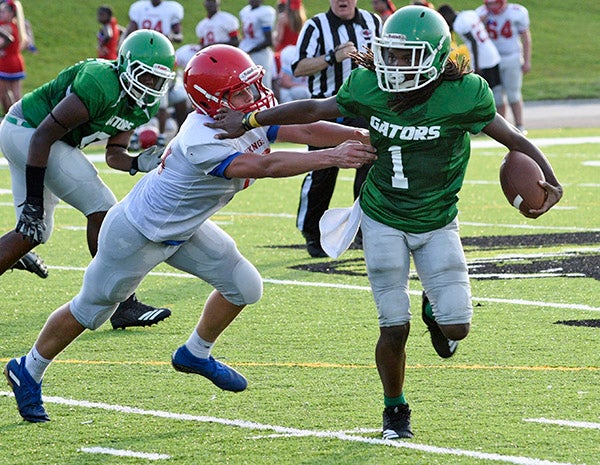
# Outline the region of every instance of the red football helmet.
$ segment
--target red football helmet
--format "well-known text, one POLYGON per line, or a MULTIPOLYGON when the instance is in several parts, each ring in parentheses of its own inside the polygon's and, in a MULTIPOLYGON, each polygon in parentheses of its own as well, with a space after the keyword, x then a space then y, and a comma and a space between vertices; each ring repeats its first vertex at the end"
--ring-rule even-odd
POLYGON ((273 92, 262 84, 264 73, 263 67, 255 64, 247 53, 233 46, 222 44, 214 44, 199 51, 188 63, 184 72, 184 85, 189 98, 195 110, 213 117, 221 106, 245 112, 269 108, 276 104, 273 92), (250 89, 255 101, 242 107, 233 108, 228 101, 229 94, 246 88, 250 89))
POLYGON ((138 138, 141 149, 145 149, 157 144, 158 140, 159 132, 157 128, 153 126, 144 126, 139 128, 138 133, 138 138))
POLYGON ((500 14, 503 10, 507 4, 507 0, 484 0, 484 3, 487 8, 491 13, 496 14, 500 14))

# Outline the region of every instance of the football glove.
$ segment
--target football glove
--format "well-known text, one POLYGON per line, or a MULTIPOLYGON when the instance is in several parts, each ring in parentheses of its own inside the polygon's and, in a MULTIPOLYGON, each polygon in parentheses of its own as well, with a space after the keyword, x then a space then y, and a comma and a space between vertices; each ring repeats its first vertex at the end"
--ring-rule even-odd
POLYGON ((144 172, 148 172, 152 170, 158 166, 161 162, 161 158, 164 151, 165 147, 160 147, 153 145, 140 153, 132 162, 132 166, 129 172, 132 175, 136 174, 139 171, 144 172))
POLYGON ((24 202, 22 211, 16 227, 15 231, 22 234, 25 238, 29 239, 31 243, 41 243, 43 232, 47 229, 44 220, 44 215, 43 198, 27 197, 25 202, 24 202))

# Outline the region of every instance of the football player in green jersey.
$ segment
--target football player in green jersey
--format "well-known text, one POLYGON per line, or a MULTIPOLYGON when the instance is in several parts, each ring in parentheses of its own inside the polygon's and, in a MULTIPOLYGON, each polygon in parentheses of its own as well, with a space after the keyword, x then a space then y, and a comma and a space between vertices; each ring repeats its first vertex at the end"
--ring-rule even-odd
MULTIPOLYGON (((83 213, 87 219, 87 242, 90 253, 95 256, 100 226, 109 208, 117 202, 115 196, 99 177, 98 172, 82 151, 84 146, 106 140, 106 162, 110 167, 134 174, 138 171, 149 171, 158 165, 161 153, 151 148, 132 158, 127 151, 129 140, 135 128, 148 122, 157 112, 160 98, 167 90, 169 83, 174 77, 174 50, 168 38, 152 30, 142 30, 130 35, 122 44, 117 60, 87 59, 61 71, 56 78, 27 94, 12 106, 0 125, 0 149, 8 161, 11 174, 15 209, 18 220, 17 227, 0 238, 0 276, 37 245, 48 241, 53 228, 54 209, 61 199, 83 213)), ((153 324, 171 315, 169 309, 158 309, 142 304, 133 295, 122 305, 113 322, 114 327, 153 324)))
POLYGON ((411 438, 410 410, 403 394, 406 356, 405 350, 411 319, 408 285, 411 255, 424 290, 422 304, 422 317, 428 327, 435 350, 442 358, 452 357, 458 344, 469 332, 472 313, 471 293, 466 262, 459 235, 457 202, 470 154, 470 133, 483 132, 510 149, 526 153, 540 165, 547 181, 539 183, 547 191, 547 199, 540 209, 530 211, 525 215, 534 219, 547 211, 562 198, 562 188, 544 154, 496 112, 493 95, 485 80, 448 59, 450 51, 450 32, 443 18, 434 9, 418 6, 407 6, 398 10, 386 20, 381 38, 375 38, 370 51, 358 54, 355 59, 363 66, 354 70, 335 97, 319 100, 299 100, 261 111, 242 114, 223 108, 210 127, 227 130, 218 138, 233 137, 254 126, 279 124, 299 124, 342 116, 362 117, 369 121, 370 137, 378 156, 361 190, 360 205, 366 267, 379 317, 380 336, 376 346, 376 361, 384 392, 383 435, 384 439, 411 438))

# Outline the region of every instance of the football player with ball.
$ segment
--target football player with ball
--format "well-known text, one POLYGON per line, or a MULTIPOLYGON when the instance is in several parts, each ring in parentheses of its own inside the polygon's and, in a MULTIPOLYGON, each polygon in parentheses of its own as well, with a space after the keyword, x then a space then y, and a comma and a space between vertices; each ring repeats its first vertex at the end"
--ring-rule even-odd
POLYGON ((485 80, 449 60, 451 37, 446 21, 433 9, 420 6, 405 6, 387 18, 381 37, 374 38, 371 49, 354 57, 361 66, 352 72, 334 98, 299 100, 268 109, 244 114, 222 109, 211 127, 225 129, 228 133, 217 137, 236 137, 248 129, 271 124, 301 124, 340 117, 362 117, 369 121, 371 143, 376 147, 378 157, 372 167, 362 188, 359 206, 362 211, 361 226, 366 266, 378 314, 380 334, 376 347, 375 358, 383 388, 383 439, 413 438, 410 410, 404 394, 407 340, 410 328, 409 272, 411 255, 424 290, 421 307, 422 318, 429 330, 433 346, 439 356, 449 358, 455 353, 458 343, 468 335, 473 311, 467 265, 460 239, 457 205, 470 154, 470 133, 483 132, 511 150, 526 154, 538 164, 546 179, 538 184, 546 193, 543 205, 523 213, 533 218, 545 213, 562 198, 562 188, 544 154, 496 112, 493 95, 485 80))
POLYGON ((246 389, 247 381, 240 373, 213 358, 210 351, 217 338, 247 305, 257 302, 262 296, 262 280, 258 271, 239 251, 233 239, 209 218, 230 202, 236 193, 251 186, 256 178, 292 176, 314 170, 333 167, 356 169, 375 160, 375 150, 369 143, 368 131, 326 122, 297 126, 273 126, 255 129, 236 139, 220 141, 214 138, 217 131, 206 127, 218 109, 225 106, 246 112, 268 108, 276 103, 272 91, 262 85, 264 69, 254 64, 246 52, 228 45, 213 45, 199 51, 186 66, 183 85, 196 111, 189 114, 177 135, 167 146, 159 167, 142 178, 122 201, 110 209, 100 231, 97 253, 85 272, 83 286, 78 295, 55 311, 48 319, 31 351, 26 355, 8 362, 4 371, 14 393, 21 416, 29 422, 44 422, 50 420, 42 404, 41 380, 51 361, 86 329, 96 329, 111 316, 120 301, 135 290, 144 277, 163 261, 214 286, 214 291, 208 296, 197 327, 192 330, 188 340, 172 354, 172 365, 177 371, 204 376, 221 389, 236 392, 246 389), (327 147, 336 142, 337 147, 302 154, 292 151, 271 151, 270 144, 276 140, 327 147))

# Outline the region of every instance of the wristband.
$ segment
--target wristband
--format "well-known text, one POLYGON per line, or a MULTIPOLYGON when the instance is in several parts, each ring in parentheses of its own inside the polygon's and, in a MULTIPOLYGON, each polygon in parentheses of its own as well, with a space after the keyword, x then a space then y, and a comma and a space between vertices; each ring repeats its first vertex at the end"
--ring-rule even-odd
POLYGON ((44 180, 46 169, 46 167, 42 167, 34 166, 26 164, 26 185, 27 197, 43 198, 44 180))
POLYGON ((129 169, 129 174, 132 176, 136 174, 139 170, 138 163, 138 157, 136 156, 137 157, 132 157, 132 161, 130 171, 129 169))
POLYGON ((248 131, 255 128, 261 127, 261 124, 257 122, 256 118, 256 114, 260 111, 256 110, 245 114, 242 118, 241 124, 246 131, 248 131))

